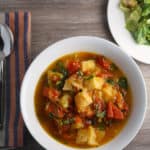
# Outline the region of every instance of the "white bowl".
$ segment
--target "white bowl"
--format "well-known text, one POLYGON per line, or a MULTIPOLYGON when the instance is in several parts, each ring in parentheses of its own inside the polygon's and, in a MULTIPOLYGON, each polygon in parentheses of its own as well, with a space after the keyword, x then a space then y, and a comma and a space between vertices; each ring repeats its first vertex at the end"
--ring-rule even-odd
POLYGON ((70 150, 75 148, 64 145, 56 141, 55 139, 51 138, 41 126, 37 118, 35 113, 34 102, 34 96, 35 88, 40 77, 43 72, 47 67, 51 63, 58 58, 69 53, 76 52, 85 51, 98 53, 110 58, 113 62, 117 64, 119 68, 123 71, 128 79, 132 91, 133 99, 133 106, 131 114, 127 123, 123 129, 118 136, 117 136, 111 141, 97 148, 92 148, 98 150, 111 150, 109 149, 118 150, 122 149, 127 146, 136 135, 141 127, 144 119, 147 103, 147 96, 145 84, 142 74, 139 68, 136 64, 131 57, 130 57, 117 46, 109 41, 97 37, 83 36, 74 37, 63 40, 58 42, 54 44, 49 47, 36 57, 36 58, 32 63, 28 69, 24 78, 21 89, 21 96, 20 94, 21 102, 21 109, 24 121, 27 127, 32 135, 43 147, 47 149, 62 150, 70 150))

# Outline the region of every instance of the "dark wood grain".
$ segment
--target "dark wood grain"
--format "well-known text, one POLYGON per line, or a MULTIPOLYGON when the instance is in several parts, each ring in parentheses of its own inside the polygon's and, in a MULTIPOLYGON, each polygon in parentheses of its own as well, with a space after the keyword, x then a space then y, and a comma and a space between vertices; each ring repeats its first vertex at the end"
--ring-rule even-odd
MULTIPOLYGON (((107 39, 113 41, 113 39, 109 31, 107 23, 106 12, 107 4, 107 0, 0 0, 0 11, 4 12, 8 11, 23 10, 27 10, 31 11, 32 15, 32 48, 31 55, 33 59, 44 49, 49 45, 56 41, 67 37, 81 35, 90 35, 102 37, 107 39)), ((146 118, 142 128, 138 134, 135 138, 124 150, 150 150, 150 114, 150 105, 148 102, 148 108, 146 118)), ((26 129, 25 136, 25 146, 19 150, 30 150, 34 149, 39 150, 43 150, 40 146, 31 136, 26 129)), ((142 64, 138 62, 138 66, 139 65, 143 73, 146 83, 148 92, 150 90, 150 66, 142 64)))

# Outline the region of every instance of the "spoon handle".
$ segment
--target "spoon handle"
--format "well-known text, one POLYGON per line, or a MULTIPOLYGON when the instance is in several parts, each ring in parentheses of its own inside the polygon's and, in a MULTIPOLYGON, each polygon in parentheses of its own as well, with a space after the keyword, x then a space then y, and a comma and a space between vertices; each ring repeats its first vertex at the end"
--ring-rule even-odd
POLYGON ((3 127, 4 122, 4 118, 5 104, 5 59, 4 59, 0 61, 0 129, 4 128, 3 127))

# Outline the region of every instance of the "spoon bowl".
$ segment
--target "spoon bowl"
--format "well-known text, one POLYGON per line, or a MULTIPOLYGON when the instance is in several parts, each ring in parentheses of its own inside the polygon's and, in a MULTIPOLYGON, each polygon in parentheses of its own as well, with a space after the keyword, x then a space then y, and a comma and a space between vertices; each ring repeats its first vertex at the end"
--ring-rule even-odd
POLYGON ((3 51, 5 57, 9 56, 11 54, 14 42, 14 38, 12 32, 9 27, 5 24, 1 25, 3 24, 0 24, 0 43, 2 43, 2 46, 0 46, 0 51, 3 51))

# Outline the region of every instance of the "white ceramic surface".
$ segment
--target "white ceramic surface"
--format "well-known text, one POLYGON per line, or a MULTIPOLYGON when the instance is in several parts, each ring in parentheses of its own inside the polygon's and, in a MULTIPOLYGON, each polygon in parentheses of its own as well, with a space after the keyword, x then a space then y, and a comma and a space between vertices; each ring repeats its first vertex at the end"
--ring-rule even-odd
POLYGON ((40 77, 43 72, 51 62, 64 55, 70 53, 74 52, 83 51, 94 52, 98 54, 101 54, 109 58, 120 67, 125 74, 128 79, 133 95, 133 106, 131 114, 129 118, 128 122, 125 127, 118 136, 108 143, 104 145, 93 149, 100 150, 118 150, 122 149, 131 142, 131 141, 135 136, 141 127, 144 119, 147 103, 147 96, 146 92, 145 83, 141 72, 136 64, 131 57, 130 57, 117 46, 114 44, 106 40, 100 38, 87 36, 80 36, 78 37, 74 37, 63 40, 56 43, 45 49, 42 53, 37 56, 28 69, 25 75, 24 79, 22 83, 20 99, 21 99, 21 109, 24 121, 27 127, 32 135, 43 147, 47 149, 62 150, 69 150, 74 149, 59 143, 49 136, 45 131, 40 125, 35 113, 34 102, 34 94, 35 88, 40 77))
POLYGON ((137 60, 147 64, 150 64, 150 46, 140 45, 136 43, 130 33, 125 27, 125 20, 123 12, 120 10, 119 5, 120 0, 109 0, 107 10, 107 17, 110 30, 115 40, 121 48, 131 56, 137 60))

